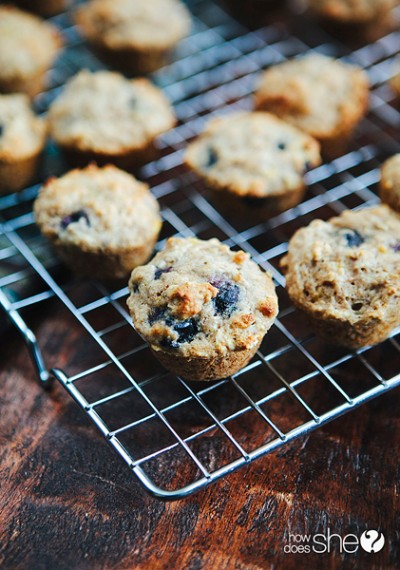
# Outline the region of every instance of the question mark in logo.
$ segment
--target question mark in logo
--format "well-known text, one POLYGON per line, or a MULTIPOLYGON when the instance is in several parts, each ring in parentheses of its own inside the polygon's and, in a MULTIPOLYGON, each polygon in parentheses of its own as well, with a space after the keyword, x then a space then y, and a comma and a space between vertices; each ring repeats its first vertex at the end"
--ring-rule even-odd
POLYGON ((379 531, 373 530, 367 530, 361 535, 360 540, 361 545, 364 550, 370 553, 375 553, 380 551, 383 547, 385 543, 385 539, 383 534, 379 531))

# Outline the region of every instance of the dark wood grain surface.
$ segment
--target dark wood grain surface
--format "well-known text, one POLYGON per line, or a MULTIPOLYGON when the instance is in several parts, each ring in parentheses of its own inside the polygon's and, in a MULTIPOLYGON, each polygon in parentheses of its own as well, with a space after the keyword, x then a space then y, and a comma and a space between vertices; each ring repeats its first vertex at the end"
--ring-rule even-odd
MULTIPOLYGON (((398 459, 400 393, 397 389, 243 469, 194 496, 176 503, 164 503, 148 496, 118 457, 109 449, 75 404, 56 384, 50 394, 37 385, 28 355, 19 337, 10 330, 1 336, 0 433, 0 566, 4 569, 16 569, 179 568, 226 568, 245 569, 268 568, 398 568, 400 564, 399 464, 398 459), (359 536, 367 528, 378 528, 385 534, 386 543, 382 551, 374 555, 359 550, 356 554, 341 555, 334 540, 330 554, 288 554, 283 551, 289 534, 326 533, 328 529, 342 536, 352 532, 359 536)), ((73 358, 80 331, 54 308, 44 319, 37 318, 36 329, 52 366, 73 358)), ((209 438, 210 453, 219 454, 218 439, 209 438)))

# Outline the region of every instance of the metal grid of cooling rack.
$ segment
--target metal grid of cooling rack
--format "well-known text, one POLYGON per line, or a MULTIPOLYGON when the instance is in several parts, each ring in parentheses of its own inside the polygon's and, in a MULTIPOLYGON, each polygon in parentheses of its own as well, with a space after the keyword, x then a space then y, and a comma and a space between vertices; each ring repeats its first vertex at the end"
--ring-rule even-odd
MULTIPOLYGON (((400 330, 380 345, 353 352, 327 347, 313 335, 286 296, 279 261, 293 232, 316 217, 326 219, 342 210, 377 203, 376 186, 379 165, 385 157, 400 151, 397 133, 400 125, 400 115, 387 82, 393 72, 393 62, 400 49, 400 34, 396 32, 352 52, 311 22, 291 33, 282 25, 270 25, 254 31, 247 30, 211 1, 195 0, 189 2, 194 21, 192 35, 181 43, 174 61, 153 76, 174 103, 179 121, 177 128, 159 138, 160 158, 141 169, 140 176, 148 181, 161 204, 164 225, 158 249, 170 235, 195 235, 204 239, 216 236, 230 246, 247 250, 261 266, 273 274, 280 301, 280 315, 252 361, 234 377, 206 384, 188 382, 163 370, 132 326, 125 304, 128 288, 75 279, 61 266, 38 232, 32 218, 32 203, 41 181, 50 174, 59 174, 67 170, 56 150, 49 144, 43 169, 36 184, 19 193, 0 198, 0 303, 29 345, 41 380, 46 384, 50 377, 35 337, 26 324, 36 306, 44 313, 61 304, 79 329, 79 346, 68 364, 51 372, 89 417, 150 493, 164 499, 182 498, 276 448, 400 384, 400 330), (203 186, 182 168, 182 152, 186 142, 196 135, 211 115, 242 108, 251 108, 251 95, 259 69, 312 49, 349 60, 366 68, 373 87, 369 114, 359 129, 347 154, 308 173, 307 195, 299 206, 262 224, 254 225, 250 219, 227 219, 212 205, 203 186)), ((50 76, 51 87, 35 99, 37 110, 43 113, 68 78, 83 67, 98 69, 103 67, 79 38, 66 13, 53 19, 63 29, 67 47, 50 76)))

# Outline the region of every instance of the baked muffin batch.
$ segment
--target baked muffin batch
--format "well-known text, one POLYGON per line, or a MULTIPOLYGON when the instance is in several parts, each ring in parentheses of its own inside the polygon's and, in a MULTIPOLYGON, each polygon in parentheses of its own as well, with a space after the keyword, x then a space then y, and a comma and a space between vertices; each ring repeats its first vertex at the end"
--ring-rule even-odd
MULTIPOLYGON (((107 279, 130 278, 128 306, 135 326, 165 368, 190 380, 215 380, 236 373, 252 359, 278 314, 278 303, 273 279, 242 251, 233 251, 216 239, 171 238, 149 263, 162 226, 159 205, 147 185, 133 177, 139 167, 157 157, 157 137, 176 126, 175 112, 161 90, 145 77, 129 79, 117 71, 81 71, 67 82, 50 106, 45 120, 34 115, 29 98, 44 90, 47 72, 62 48, 62 37, 55 27, 37 16, 7 5, 0 7, 0 120, 0 194, 20 190, 34 179, 48 134, 75 168, 43 185, 33 207, 36 223, 62 260, 78 275, 107 279)), ((184 152, 184 164, 204 185, 210 199, 227 216, 238 216, 261 222, 299 204, 305 193, 305 172, 344 152, 368 107, 369 81, 362 69, 322 55, 307 55, 271 66, 259 76, 251 111, 232 113, 211 120, 184 152)), ((382 164, 380 191, 382 205, 357 211, 347 211, 327 221, 317 220, 296 232, 289 242, 287 255, 281 260, 287 291, 294 305, 307 317, 316 332, 328 341, 353 349, 383 341, 400 323, 400 154, 382 164)), ((90 0, 73 13, 79 31, 98 54, 117 67, 142 75, 163 66, 171 51, 190 31, 190 14, 180 0, 90 0)), ((308 0, 310 9, 320 17, 344 24, 367 26, 385 19, 398 0, 308 0)), ((17 2, 42 16, 65 10, 69 0, 17 2)), ((400 92, 396 74, 390 86, 400 92)))

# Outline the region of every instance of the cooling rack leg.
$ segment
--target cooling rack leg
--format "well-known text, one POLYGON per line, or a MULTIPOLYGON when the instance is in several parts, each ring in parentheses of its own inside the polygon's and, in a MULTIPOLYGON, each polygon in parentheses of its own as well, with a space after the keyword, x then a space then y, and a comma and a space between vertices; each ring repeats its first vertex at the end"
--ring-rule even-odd
POLYGON ((41 384, 46 387, 50 384, 51 376, 47 370, 40 350, 37 341, 36 337, 32 331, 26 324, 18 312, 13 308, 11 303, 0 288, 0 305, 11 322, 15 326, 22 336, 29 350, 41 384))

